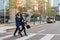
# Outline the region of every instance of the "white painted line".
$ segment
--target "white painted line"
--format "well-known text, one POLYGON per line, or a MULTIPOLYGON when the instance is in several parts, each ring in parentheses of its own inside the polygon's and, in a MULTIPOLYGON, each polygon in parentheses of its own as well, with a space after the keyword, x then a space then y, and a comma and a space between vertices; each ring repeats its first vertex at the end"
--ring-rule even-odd
POLYGON ((6 35, 8 36, 0 37, 0 40, 1 40, 14 36, 12 35, 6 35))
POLYGON ((53 34, 59 36, 60 36, 60 34, 53 34))
POLYGON ((6 33, 6 31, 2 31, 1 29, 0 33, 6 33))
POLYGON ((6 29, 16 28, 12 26, 7 27, 9 26, 5 27, 0 27, 0 33, 5 33, 6 31, 6 29))
MULTIPOLYGON (((36 35, 37 34, 31 33, 27 36, 26 36, 16 39, 16 40, 20 39, 21 40, 25 40, 36 35)), ((3 36, 5 37, 0 37, 0 40, 2 40, 13 36, 12 33, 11 35, 3 36)), ((19 33, 15 34, 18 35, 18 34, 19 33)))
POLYGON ((40 39, 41 40, 50 40, 56 35, 51 34, 47 34, 46 36, 40 39))
POLYGON ((6 32, 5 29, 1 28, 0 29, 0 33, 5 33, 6 32))
MULTIPOLYGON (((47 35, 47 33, 38 33, 38 35, 47 35)), ((60 36, 60 34, 53 34, 51 35, 60 36)))
MULTIPOLYGON (((0 40, 2 40, 13 36, 13 34, 9 35, 8 35, 1 37, 0 36, 0 40)), ((18 33, 15 34, 18 35, 18 33)))
MULTIPOLYGON (((0 36, 0 40, 2 40, 13 36, 13 34, 9 35, 8 35, 1 37, 0 36)), ((18 35, 18 34, 19 33, 15 34, 18 35)))
POLYGON ((39 31, 39 33, 45 31, 46 29, 39 31))
POLYGON ((31 34, 27 36, 25 36, 21 38, 15 39, 18 40, 25 40, 30 38, 36 35, 37 34, 31 34))

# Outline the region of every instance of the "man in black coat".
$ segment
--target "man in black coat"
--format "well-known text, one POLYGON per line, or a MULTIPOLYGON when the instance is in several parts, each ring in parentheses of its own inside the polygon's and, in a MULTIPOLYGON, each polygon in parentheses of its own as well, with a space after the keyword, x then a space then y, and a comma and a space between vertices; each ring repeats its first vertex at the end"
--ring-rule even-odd
POLYGON ((20 32, 20 27, 19 27, 21 24, 21 19, 19 14, 17 14, 15 19, 16 21, 16 29, 14 33, 14 37, 15 36, 17 31, 19 31, 19 33, 21 36, 22 38, 21 30, 20 32))
POLYGON ((26 15, 24 14, 22 14, 21 18, 22 22, 21 20, 21 27, 22 25, 21 33, 23 30, 26 37, 27 35, 25 27, 26 20, 24 16, 26 15))

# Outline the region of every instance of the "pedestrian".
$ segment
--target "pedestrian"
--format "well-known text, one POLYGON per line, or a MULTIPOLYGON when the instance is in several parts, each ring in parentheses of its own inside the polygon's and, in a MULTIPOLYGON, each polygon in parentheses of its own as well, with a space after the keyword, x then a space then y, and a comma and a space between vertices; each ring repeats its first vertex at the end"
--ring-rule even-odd
POLYGON ((25 27, 26 19, 25 18, 25 14, 24 13, 20 14, 22 15, 21 18, 22 19, 21 24, 22 27, 21 32, 24 31, 25 36, 27 36, 26 30, 25 27))
POLYGON ((16 19, 16 29, 14 33, 14 37, 15 36, 17 32, 18 30, 18 32, 21 36, 22 38, 21 30, 20 32, 20 27, 19 27, 21 23, 20 15, 17 13, 16 16, 15 21, 16 19))

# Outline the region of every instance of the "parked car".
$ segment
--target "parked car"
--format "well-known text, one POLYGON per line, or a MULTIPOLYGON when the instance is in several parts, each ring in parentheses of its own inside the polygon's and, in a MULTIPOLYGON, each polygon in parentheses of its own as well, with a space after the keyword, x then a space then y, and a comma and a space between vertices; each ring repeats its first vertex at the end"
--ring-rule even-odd
MULTIPOLYGON (((0 23, 4 23, 4 18, 0 18, 0 23)), ((8 23, 8 19, 5 19, 5 22, 8 23)))
POLYGON ((47 23, 55 23, 55 21, 56 23, 55 18, 47 18, 47 23))
POLYGON ((0 18, 0 23, 4 23, 4 19, 2 18, 0 18))

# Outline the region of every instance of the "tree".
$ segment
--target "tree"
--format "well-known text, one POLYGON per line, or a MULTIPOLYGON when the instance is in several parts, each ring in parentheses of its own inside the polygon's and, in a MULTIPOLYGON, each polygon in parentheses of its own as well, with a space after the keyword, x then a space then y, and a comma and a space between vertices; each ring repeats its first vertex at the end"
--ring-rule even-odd
POLYGON ((9 0, 9 1, 6 6, 6 9, 11 9, 16 7, 16 0, 9 0))
POLYGON ((24 11, 27 12, 27 10, 31 9, 31 2, 30 4, 31 0, 26 0, 26 6, 23 7, 24 11))
POLYGON ((34 22, 35 25, 35 19, 41 15, 37 12, 36 12, 30 17, 33 18, 34 22))
POLYGON ((55 18, 56 14, 56 10, 55 9, 51 7, 49 3, 47 3, 47 11, 46 9, 47 13, 47 16, 54 16, 55 18))
POLYGON ((47 9, 48 16, 56 16, 56 11, 52 8, 48 8, 50 9, 47 9))
POLYGON ((15 8, 16 6, 16 0, 9 0, 9 8, 15 8))
POLYGON ((8 4, 7 5, 9 12, 10 19, 13 20, 15 19, 16 7, 16 0, 9 0, 8 4), (12 17, 13 16, 15 17, 12 17))
POLYGON ((35 18, 36 18, 40 16, 38 13, 35 13, 30 17, 35 18))
MULTIPOLYGON (((38 10, 40 14, 40 19, 42 15, 44 17, 49 16, 55 16, 56 15, 56 11, 51 7, 49 3, 44 0, 38 0, 38 5, 39 3, 38 8, 38 10), (46 10, 45 8, 46 6, 46 10)), ((41 24, 41 21, 40 22, 41 24)))
POLYGON ((45 12, 45 0, 38 0, 38 10, 40 14, 40 21, 41 24, 41 19, 42 17, 41 16, 44 16, 45 15, 44 10, 45 12))

